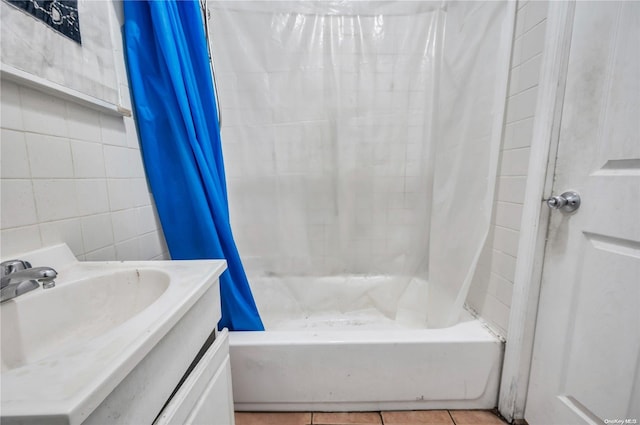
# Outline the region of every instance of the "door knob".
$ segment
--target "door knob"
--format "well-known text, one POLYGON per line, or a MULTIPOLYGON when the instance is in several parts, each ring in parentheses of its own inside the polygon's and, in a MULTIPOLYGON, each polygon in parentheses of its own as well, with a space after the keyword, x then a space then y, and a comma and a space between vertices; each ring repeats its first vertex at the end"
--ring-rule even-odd
POLYGON ((578 193, 572 191, 568 191, 559 195, 553 196, 545 200, 548 207, 552 209, 558 209, 566 213, 570 213, 573 212, 579 208, 581 203, 581 199, 578 193))

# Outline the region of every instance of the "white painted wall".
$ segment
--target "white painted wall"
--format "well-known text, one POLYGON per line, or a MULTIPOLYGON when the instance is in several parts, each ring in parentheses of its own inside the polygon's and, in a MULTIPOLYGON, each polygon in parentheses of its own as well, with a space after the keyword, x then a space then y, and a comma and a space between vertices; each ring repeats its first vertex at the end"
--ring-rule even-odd
POLYGON ((512 56, 505 130, 502 143, 498 184, 490 238, 482 257, 466 302, 501 333, 506 336, 513 288, 515 268, 518 252, 518 243, 533 126, 541 59, 545 34, 548 3, 544 1, 518 1, 514 46, 512 56))
MULTIPOLYGON (((4 259, 17 253, 65 241, 79 259, 94 260, 168 259, 167 249, 147 185, 137 136, 133 119, 106 114, 3 79, 0 86, 1 172, 0 256, 4 259)), ((103 39, 111 38, 117 78, 112 89, 119 92, 119 103, 126 108, 131 108, 122 47, 119 4, 110 2, 108 23, 98 28, 107 34, 103 39)), ((14 15, 18 19, 34 20, 26 14, 14 15)), ((84 2, 84 8, 94 7, 94 2, 84 2)), ((73 43, 60 35, 60 43, 73 43)))

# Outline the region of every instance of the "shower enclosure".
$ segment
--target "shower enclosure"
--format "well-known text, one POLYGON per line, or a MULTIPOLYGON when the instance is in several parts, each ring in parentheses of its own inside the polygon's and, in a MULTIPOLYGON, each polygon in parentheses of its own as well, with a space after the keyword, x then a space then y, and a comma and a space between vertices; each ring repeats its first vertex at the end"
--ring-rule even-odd
MULTIPOLYGON (((215 66, 222 120, 222 131, 232 227, 267 332, 231 335, 236 357, 234 380, 236 402, 243 408, 308 408, 305 403, 325 403, 322 407, 366 409, 390 401, 396 407, 425 407, 434 397, 424 385, 443 364, 436 361, 424 369, 424 358, 450 358, 447 370, 459 369, 460 376, 444 403, 427 406, 465 407, 495 404, 501 343, 462 309, 489 228, 506 96, 507 75, 515 6, 505 2, 438 2, 416 1, 209 2, 209 37, 215 66), (324 373, 318 373, 310 393, 297 389, 277 400, 255 387, 257 369, 304 374, 305 363, 336 341, 344 345, 340 351, 319 356, 334 359, 326 367, 341 376, 357 376, 357 362, 368 365, 363 374, 397 356, 404 366, 394 373, 415 374, 412 364, 424 373, 401 397, 396 393, 363 395, 367 382, 355 382, 352 396, 316 386, 324 373), (458 352, 464 340, 479 349, 468 360, 458 352), (468 375, 480 376, 467 395, 468 375), (463 366, 475 360, 479 374, 463 366), (296 370, 295 357, 305 359, 296 370), (275 364, 287 356, 287 364, 275 364), (245 377, 239 369, 252 371, 245 377)), ((279 389, 293 384, 280 381, 279 389)))

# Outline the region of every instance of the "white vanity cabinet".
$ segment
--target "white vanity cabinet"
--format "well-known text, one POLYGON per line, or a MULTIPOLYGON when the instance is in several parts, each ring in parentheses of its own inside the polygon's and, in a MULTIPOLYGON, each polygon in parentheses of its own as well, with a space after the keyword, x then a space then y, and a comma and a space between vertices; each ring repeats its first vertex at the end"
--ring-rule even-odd
POLYGON ((219 282, 216 281, 189 310, 185 315, 160 341, 154 348, 91 414, 81 425, 121 424, 126 425, 151 424, 175 425, 190 424, 215 425, 234 425, 233 405, 229 356, 228 330, 217 332, 212 343, 212 329, 221 317, 219 291, 219 282), (207 340, 211 345, 205 349, 207 340))
POLYGON ((212 329, 221 317, 219 291, 219 284, 217 280, 200 298, 179 321, 91 414, 81 425, 98 425, 111 424, 134 425, 140 424, 169 425, 195 424, 210 425, 234 425, 233 406, 229 353, 228 331, 217 332, 212 342, 212 329), (206 341, 211 344, 205 351, 206 341))
POLYGON ((179 424, 198 425, 234 425, 234 418, 229 350, 228 331, 225 329, 219 332, 215 340, 165 407, 153 425, 175 425, 179 424))
POLYGON ((3 391, 0 401, 0 421, 4 425, 103 425, 180 424, 234 425, 227 330, 213 333, 221 317, 219 278, 226 268, 224 260, 100 262, 79 262, 66 245, 60 244, 23 254, 18 257, 31 263, 55 268, 58 273, 55 287, 45 290, 33 290, 1 304, 2 368, 0 375, 3 391))

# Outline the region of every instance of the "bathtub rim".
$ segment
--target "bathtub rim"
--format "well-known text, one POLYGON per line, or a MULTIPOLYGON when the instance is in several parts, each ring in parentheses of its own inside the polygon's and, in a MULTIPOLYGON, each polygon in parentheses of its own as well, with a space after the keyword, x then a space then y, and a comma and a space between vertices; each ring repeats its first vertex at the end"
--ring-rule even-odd
POLYGON ((418 343, 436 343, 440 342, 455 343, 482 343, 491 342, 500 343, 505 342, 481 320, 465 310, 461 316, 461 320, 456 324, 447 328, 405 329, 381 329, 383 330, 348 328, 337 329, 317 328, 302 328, 294 330, 290 330, 240 331, 230 332, 230 346, 294 345, 349 344, 401 343, 405 344, 418 343))

